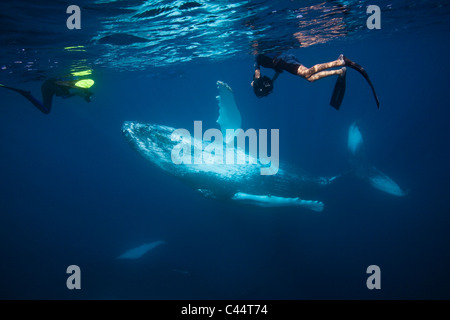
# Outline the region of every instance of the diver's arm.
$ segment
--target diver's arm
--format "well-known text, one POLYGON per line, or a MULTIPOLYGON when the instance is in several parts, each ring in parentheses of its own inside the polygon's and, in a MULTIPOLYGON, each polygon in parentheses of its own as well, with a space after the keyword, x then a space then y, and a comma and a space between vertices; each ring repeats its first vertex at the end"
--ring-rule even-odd
POLYGON ((254 80, 260 78, 260 69, 255 69, 255 72, 253 77, 253 81, 251 83, 252 88, 253 86, 254 80))
POLYGON ((281 72, 276 72, 272 79, 272 82, 276 82, 275 81, 278 77, 280 73, 281 72))
POLYGON ((256 79, 260 78, 261 74, 260 69, 255 69, 254 78, 255 79, 256 79))
POLYGON ((256 79, 260 78, 261 74, 260 69, 260 65, 259 61, 260 55, 258 54, 255 58, 254 67, 255 71, 254 73, 254 77, 252 78, 256 79))
POLYGON ((62 92, 56 93, 56 96, 60 96, 61 97, 64 99, 69 98, 76 96, 80 96, 80 97, 84 98, 85 101, 90 102, 92 102, 91 101, 90 97, 94 94, 85 88, 79 88, 73 87, 75 88, 68 88, 62 92))

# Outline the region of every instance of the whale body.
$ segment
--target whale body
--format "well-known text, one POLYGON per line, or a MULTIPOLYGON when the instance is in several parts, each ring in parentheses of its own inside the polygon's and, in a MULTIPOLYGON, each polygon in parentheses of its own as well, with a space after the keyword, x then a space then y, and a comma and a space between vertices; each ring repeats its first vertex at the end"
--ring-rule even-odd
MULTIPOLYGON (((177 177, 206 197, 224 200, 228 199, 240 202, 252 203, 261 206, 279 207, 288 205, 303 206, 311 208, 316 204, 314 211, 321 211, 324 207, 320 201, 311 201, 298 198, 298 191, 311 189, 329 183, 330 178, 317 178, 304 175, 301 176, 284 170, 280 168, 275 175, 265 176, 261 175, 261 163, 229 164, 204 163, 200 164, 175 164, 172 160, 171 153, 178 143, 170 138, 176 129, 168 126, 153 124, 145 124, 134 122, 124 122, 122 129, 123 133, 130 145, 141 155, 159 168, 177 177), (297 198, 290 202, 289 198, 297 198)), ((192 143, 193 149, 192 153, 205 153, 205 142, 192 143)))
MULTIPOLYGON (((175 128, 164 125, 126 121, 122 127, 123 135, 134 150, 158 168, 178 178, 204 196, 220 200, 226 200, 263 207, 283 207, 288 206, 301 207, 318 212, 324 210, 324 203, 317 198, 320 189, 329 185, 341 175, 330 177, 311 176, 297 168, 292 168, 286 165, 280 165, 276 174, 272 175, 261 175, 262 164, 257 161, 249 161, 243 164, 215 163, 187 163, 175 164, 172 157, 172 151, 179 143, 178 139, 174 137, 175 128)), ((231 88, 225 83, 218 81, 220 116, 218 121, 221 126, 221 130, 234 129, 241 124, 240 114, 235 104, 231 88), (227 111, 227 102, 231 107, 227 111)), ((389 177, 371 165, 358 165, 357 176, 368 181, 374 188, 396 196, 401 196, 405 195, 401 188, 389 177)), ((362 144, 362 136, 354 123, 349 130, 348 146, 351 156, 357 156, 362 144)), ((190 137, 191 154, 201 154, 204 159, 211 155, 206 141, 197 141, 195 137, 190 137)), ((246 151, 234 146, 236 154, 246 151)), ((223 141, 224 149, 227 142, 223 141)), ((249 160, 252 155, 247 154, 249 160)))

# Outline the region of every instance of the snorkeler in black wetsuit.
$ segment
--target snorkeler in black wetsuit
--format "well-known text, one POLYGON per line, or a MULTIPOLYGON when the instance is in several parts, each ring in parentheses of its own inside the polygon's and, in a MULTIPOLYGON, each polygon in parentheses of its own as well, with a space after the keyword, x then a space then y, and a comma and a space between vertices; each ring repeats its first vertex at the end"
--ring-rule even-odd
POLYGON ((379 107, 379 101, 373 86, 366 71, 361 66, 350 60, 341 54, 337 60, 325 63, 315 65, 310 68, 303 66, 296 57, 290 54, 282 53, 284 54, 273 55, 257 54, 255 61, 255 71, 251 85, 253 87, 255 95, 259 97, 265 97, 273 91, 273 83, 283 70, 295 75, 299 76, 311 82, 330 76, 335 75, 339 76, 336 83, 330 103, 333 107, 339 110, 341 104, 344 96, 346 84, 346 66, 353 68, 362 74, 372 89, 378 109, 379 107), (275 76, 271 79, 266 76, 261 76, 260 67, 275 69, 275 76), (343 67, 337 70, 325 70, 335 67, 343 67))
POLYGON ((78 80, 62 81, 51 78, 43 83, 41 87, 42 97, 42 102, 31 95, 31 92, 24 90, 11 87, 0 84, 1 87, 17 92, 27 99, 44 114, 49 114, 52 107, 52 100, 54 95, 64 98, 68 98, 74 96, 80 96, 84 98, 86 102, 90 102, 93 93, 89 91, 89 87, 93 84, 93 80, 84 80, 76 81, 78 80))

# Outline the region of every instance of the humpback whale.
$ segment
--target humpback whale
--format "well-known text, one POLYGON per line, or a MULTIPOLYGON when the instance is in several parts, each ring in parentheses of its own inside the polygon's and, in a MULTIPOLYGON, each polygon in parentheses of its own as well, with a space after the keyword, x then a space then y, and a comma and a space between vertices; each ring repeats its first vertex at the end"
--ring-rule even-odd
MULTIPOLYGON (((261 175, 260 170, 265 166, 257 161, 250 161, 244 164, 226 163, 204 163, 200 164, 184 163, 175 164, 171 156, 172 151, 179 143, 179 137, 174 133, 177 129, 165 125, 141 123, 130 121, 125 121, 122 127, 122 132, 126 140, 134 150, 158 168, 177 177, 204 196, 210 198, 230 201, 263 207, 277 207, 292 206, 305 208, 318 212, 323 211, 324 203, 317 198, 320 194, 320 189, 329 185, 342 175, 330 177, 311 176, 297 168, 292 168, 285 164, 280 164, 277 173, 273 175, 261 175)), ((359 178, 366 180, 375 188, 395 196, 404 196, 405 192, 389 177, 364 160, 362 152, 362 136, 355 123, 349 128, 348 147, 351 157, 355 175, 359 178)), ((241 117, 235 102, 232 90, 225 82, 217 81, 219 93, 218 100, 220 115, 218 121, 222 131, 229 129, 237 129, 241 124, 241 117)), ((202 154, 206 157, 211 156, 207 141, 195 141, 196 137, 191 137, 190 147, 192 154, 202 154)), ((236 153, 246 151, 234 146, 236 153)), ((222 142, 227 145, 227 140, 222 142)))

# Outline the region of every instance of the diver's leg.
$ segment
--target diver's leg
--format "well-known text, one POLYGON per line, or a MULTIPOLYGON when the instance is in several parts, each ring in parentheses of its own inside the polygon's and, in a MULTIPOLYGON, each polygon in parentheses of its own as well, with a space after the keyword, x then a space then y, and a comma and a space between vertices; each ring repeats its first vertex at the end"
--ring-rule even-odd
POLYGON ((73 93, 71 93, 69 97, 74 96, 79 96, 83 98, 86 102, 91 102, 91 99, 90 99, 93 94, 94 93, 90 92, 86 89, 82 89, 78 90, 73 93))
POLYGON ((344 72, 344 68, 340 68, 342 69, 334 70, 329 70, 318 72, 307 78, 305 79, 309 81, 309 82, 313 82, 320 79, 331 76, 336 75, 342 75, 344 72))
MULTIPOLYGON (((42 112, 45 114, 47 114, 50 112, 50 108, 47 107, 43 103, 38 100, 33 96, 32 96, 30 91, 28 91, 16 88, 10 87, 4 85, 0 85, 0 87, 3 87, 19 93, 29 101, 42 112)), ((50 107, 51 107, 51 101, 50 103, 50 107)))
POLYGON ((340 67, 345 65, 345 61, 343 59, 339 58, 337 60, 325 63, 319 64, 317 64, 309 68, 306 67, 302 65, 299 66, 296 74, 308 80, 308 78, 309 78, 315 74, 327 69, 336 67, 340 67))

